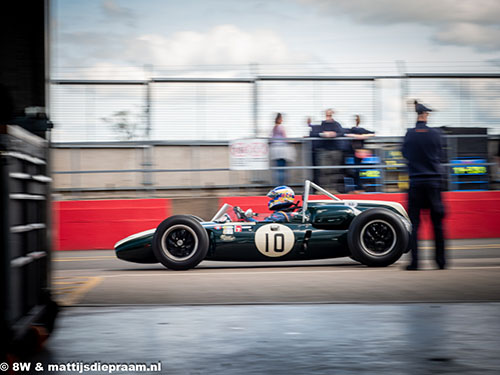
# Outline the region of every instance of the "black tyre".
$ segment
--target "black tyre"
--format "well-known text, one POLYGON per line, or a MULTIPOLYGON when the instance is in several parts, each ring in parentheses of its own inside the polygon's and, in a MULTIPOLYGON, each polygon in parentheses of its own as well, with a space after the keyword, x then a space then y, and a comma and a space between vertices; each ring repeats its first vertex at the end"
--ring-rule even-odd
POLYGON ((153 239, 153 251, 158 261, 168 268, 174 270, 185 270, 193 268, 201 262, 205 257, 207 253, 209 245, 209 238, 206 230, 200 224, 198 220, 189 215, 177 215, 168 218, 161 223, 156 230, 153 239))
POLYGON ((358 215, 352 222, 349 229, 348 238, 348 242, 352 258, 365 265, 373 267, 382 267, 390 265, 397 261, 402 255, 408 245, 409 239, 409 235, 401 219, 394 213, 386 209, 380 208, 366 210, 358 215))

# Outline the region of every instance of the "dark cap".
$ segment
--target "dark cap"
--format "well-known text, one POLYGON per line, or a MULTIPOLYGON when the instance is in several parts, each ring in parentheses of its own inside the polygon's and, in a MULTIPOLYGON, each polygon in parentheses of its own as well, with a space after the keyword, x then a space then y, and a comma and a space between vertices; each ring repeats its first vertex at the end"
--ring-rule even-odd
POLYGON ((432 109, 429 108, 415 100, 415 111, 419 114, 421 114, 425 112, 432 112, 432 109))

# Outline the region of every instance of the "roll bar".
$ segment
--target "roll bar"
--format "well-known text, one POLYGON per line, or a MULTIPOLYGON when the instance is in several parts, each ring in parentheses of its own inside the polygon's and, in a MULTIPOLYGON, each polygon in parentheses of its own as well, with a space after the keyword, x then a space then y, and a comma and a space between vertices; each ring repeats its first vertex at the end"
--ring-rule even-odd
POLYGON ((304 185, 303 206, 302 221, 304 224, 305 220, 305 213, 307 209, 309 198, 311 187, 322 193, 326 195, 330 198, 337 201, 341 201, 341 199, 309 180, 306 180, 304 185))

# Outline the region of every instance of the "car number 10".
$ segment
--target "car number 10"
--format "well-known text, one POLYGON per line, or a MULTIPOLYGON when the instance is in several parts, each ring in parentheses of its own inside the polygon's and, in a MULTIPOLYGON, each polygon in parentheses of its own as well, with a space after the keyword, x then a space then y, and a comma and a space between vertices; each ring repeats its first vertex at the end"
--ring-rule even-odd
POLYGON ((255 234, 255 243, 258 250, 264 255, 270 257, 279 257, 285 255, 292 250, 295 240, 294 232, 287 226, 279 224, 266 224, 258 229, 255 234))

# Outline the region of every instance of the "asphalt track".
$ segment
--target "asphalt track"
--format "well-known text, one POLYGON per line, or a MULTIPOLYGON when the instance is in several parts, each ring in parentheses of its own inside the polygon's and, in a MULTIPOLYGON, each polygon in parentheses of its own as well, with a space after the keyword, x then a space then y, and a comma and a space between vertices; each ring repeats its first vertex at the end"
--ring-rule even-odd
POLYGON ((197 268, 187 271, 169 271, 159 264, 147 265, 128 263, 115 258, 112 250, 56 252, 53 259, 53 285, 56 298, 62 305, 77 306, 154 305, 272 304, 337 303, 407 303, 430 302, 500 302, 500 239, 448 241, 449 270, 436 270, 432 260, 432 244, 428 242, 423 243, 423 270, 415 272, 404 271, 403 267, 407 262, 406 256, 394 265, 384 268, 368 268, 346 258, 313 261, 257 263, 221 262, 202 262, 197 268))
MULTIPOLYGON (((367 268, 345 258, 318 261, 278 263, 237 263, 203 262, 194 270, 179 272, 166 270, 161 266, 126 263, 115 258, 112 251, 76 251, 54 253, 53 284, 56 297, 64 306, 56 322, 56 328, 41 354, 30 363, 37 363, 48 369, 48 364, 161 364, 161 371, 128 369, 113 373, 148 374, 370 374, 500 374, 500 319, 500 239, 486 240, 450 241, 448 245, 449 270, 436 270, 431 260, 423 261, 424 270, 416 272, 403 271, 406 258, 387 268, 367 268)), ((31 373, 72 374, 81 373, 64 368, 59 371, 31 373)), ((85 374, 112 373, 100 369, 85 374)), ((432 259, 429 249, 423 251, 426 258, 432 259)))

